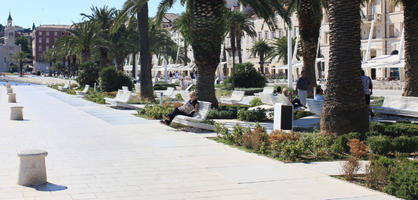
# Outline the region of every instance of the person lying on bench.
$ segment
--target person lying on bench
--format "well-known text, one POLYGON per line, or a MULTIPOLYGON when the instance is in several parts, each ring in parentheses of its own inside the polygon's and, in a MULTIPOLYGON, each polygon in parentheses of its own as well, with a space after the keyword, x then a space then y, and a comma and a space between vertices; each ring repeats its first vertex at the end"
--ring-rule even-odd
POLYGON ((164 120, 162 121, 161 122, 167 125, 170 125, 175 116, 179 115, 183 115, 191 117, 196 113, 199 112, 199 102, 197 101, 197 97, 195 92, 194 91, 190 93, 189 94, 190 100, 186 102, 183 106, 176 108, 168 115, 163 115, 164 120))

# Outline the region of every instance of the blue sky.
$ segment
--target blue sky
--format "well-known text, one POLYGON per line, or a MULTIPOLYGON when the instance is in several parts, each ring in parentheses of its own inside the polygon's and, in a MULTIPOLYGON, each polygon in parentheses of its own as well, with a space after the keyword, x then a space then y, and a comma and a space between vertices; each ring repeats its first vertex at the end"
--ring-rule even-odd
MULTIPOLYGON (((72 24, 72 22, 78 22, 82 19, 79 13, 90 13, 90 6, 96 6, 101 7, 105 5, 116 8, 121 9, 125 0, 1 0, 0 11, 0 24, 6 25, 9 11, 10 9, 12 16, 14 25, 18 25, 27 28, 31 28, 33 22, 37 26, 41 24, 72 24)), ((149 15, 154 16, 160 1, 158 0, 149 0, 149 15)), ((178 3, 168 12, 179 13, 184 12, 184 8, 178 3)))

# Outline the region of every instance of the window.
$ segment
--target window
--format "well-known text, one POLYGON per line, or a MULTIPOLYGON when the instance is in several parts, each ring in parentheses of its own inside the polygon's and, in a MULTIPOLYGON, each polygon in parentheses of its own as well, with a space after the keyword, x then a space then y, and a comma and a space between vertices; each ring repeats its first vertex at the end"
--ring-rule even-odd
POLYGON ((46 33, 46 36, 49 36, 50 32, 48 30, 46 33))
POLYGON ((389 37, 392 37, 390 38, 395 37, 395 31, 394 24, 390 24, 389 27, 389 37))
POLYGON ((298 33, 298 26, 295 26, 293 32, 293 36, 296 37, 298 33))
POLYGON ((55 30, 54 35, 55 36, 59 35, 58 34, 55 30))
POLYGON ((39 34, 39 36, 42 36, 42 31, 40 31, 39 34))
POLYGON ((258 32, 258 39, 260 40, 262 36, 262 33, 260 32, 258 32))
POLYGON ((42 51, 42 46, 39 46, 38 49, 40 51, 42 51))
POLYGON ((49 38, 46 38, 46 43, 49 44, 49 38))
POLYGON ((42 43, 42 38, 39 38, 38 41, 38 43, 42 43))
POLYGON ((376 26, 374 26, 373 31, 372 39, 375 39, 376 37, 376 33, 377 29, 376 31, 376 26))
POLYGON ((269 39, 268 35, 269 35, 267 30, 266 32, 265 30, 265 40, 268 40, 269 39))
POLYGON ((388 1, 388 11, 389 13, 393 13, 395 9, 394 6, 393 2, 392 1, 388 1))
POLYGON ((281 31, 283 31, 280 27, 278 35, 279 33, 279 36, 277 37, 282 38, 283 36, 283 32, 281 31))
POLYGON ((271 39, 277 38, 276 37, 275 31, 272 31, 271 34, 271 39))
POLYGON ((252 38, 252 42, 255 42, 256 41, 256 37, 254 35, 252 38))

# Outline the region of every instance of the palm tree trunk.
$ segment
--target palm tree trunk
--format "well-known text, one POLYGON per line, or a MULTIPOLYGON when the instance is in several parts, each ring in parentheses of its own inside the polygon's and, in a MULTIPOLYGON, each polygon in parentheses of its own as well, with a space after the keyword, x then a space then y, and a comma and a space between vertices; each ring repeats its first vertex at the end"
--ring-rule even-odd
POLYGON ((154 98, 152 82, 151 68, 149 55, 150 53, 149 47, 148 30, 148 3, 145 3, 137 14, 138 24, 138 29, 140 37, 139 40, 140 52, 141 74, 141 97, 146 99, 153 100, 154 98))
POLYGON ((242 51, 241 53, 242 48, 241 45, 242 37, 241 35, 237 35, 236 39, 237 43, 237 45, 236 43, 238 54, 239 62, 241 65, 243 61, 242 60, 242 51))
POLYGON ((405 39, 405 89, 402 96, 413 96, 418 97, 418 1, 414 0, 404 0, 402 1, 404 8, 404 17, 405 39))
POLYGON ((264 68, 264 54, 260 54, 260 72, 264 75, 265 75, 264 68))
POLYGON ((100 66, 102 67, 106 67, 107 65, 107 50, 104 48, 100 48, 100 66))
POLYGON ((23 60, 21 60, 19 61, 20 67, 20 77, 23 77, 23 60))
POLYGON ((213 0, 209 1, 205 0, 193 0, 193 10, 191 21, 191 43, 195 60, 195 63, 197 67, 197 94, 199 100, 211 102, 213 106, 217 107, 218 103, 215 94, 214 83, 216 70, 220 60, 220 56, 222 37, 224 33, 224 30, 220 30, 224 21, 223 15, 225 3, 224 0, 213 0))
POLYGON ((329 0, 330 43, 330 58, 327 87, 320 124, 321 132, 327 134, 341 135, 350 132, 358 132, 363 133, 368 131, 369 126, 368 109, 365 103, 365 96, 362 87, 361 78, 360 29, 360 19, 359 10, 360 6, 359 1, 333 0, 329 0))
POLYGON ((316 87, 316 78, 315 74, 316 60, 316 55, 318 40, 321 24, 321 19, 316 19, 314 15, 313 9, 312 0, 301 0, 300 4, 300 8, 298 12, 299 32, 301 41, 303 62, 303 69, 306 73, 306 77, 311 83, 308 88, 308 97, 313 98, 313 87, 316 87))
POLYGON ((233 28, 231 28, 230 33, 230 42, 232 54, 232 78, 233 76, 232 81, 232 87, 235 88, 235 60, 236 44, 235 29, 233 28))
POLYGON ((184 66, 187 66, 188 64, 188 54, 187 56, 188 50, 188 45, 186 40, 184 39, 183 38, 184 44, 183 43, 184 47, 184 59, 185 57, 184 62, 184 66))
POLYGON ((132 76, 135 80, 136 78, 136 67, 137 69, 136 62, 136 53, 133 53, 132 58, 133 61, 132 66, 132 76))

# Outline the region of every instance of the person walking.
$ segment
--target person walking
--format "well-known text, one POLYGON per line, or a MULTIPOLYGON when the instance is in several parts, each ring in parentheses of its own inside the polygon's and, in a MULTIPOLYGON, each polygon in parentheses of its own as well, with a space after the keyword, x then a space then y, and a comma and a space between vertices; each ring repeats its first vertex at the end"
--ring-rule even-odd
POLYGON ((368 76, 366 76, 364 70, 362 70, 362 74, 361 78, 362 82, 363 91, 365 95, 365 100, 366 104, 368 107, 369 112, 371 116, 375 116, 374 115, 370 106, 370 97, 372 94, 373 87, 371 78, 368 76))
POLYGON ((300 101, 303 106, 306 106, 307 91, 308 87, 310 84, 309 80, 306 77, 306 72, 304 71, 301 72, 301 77, 298 79, 296 87, 298 92, 298 94, 300 101))

